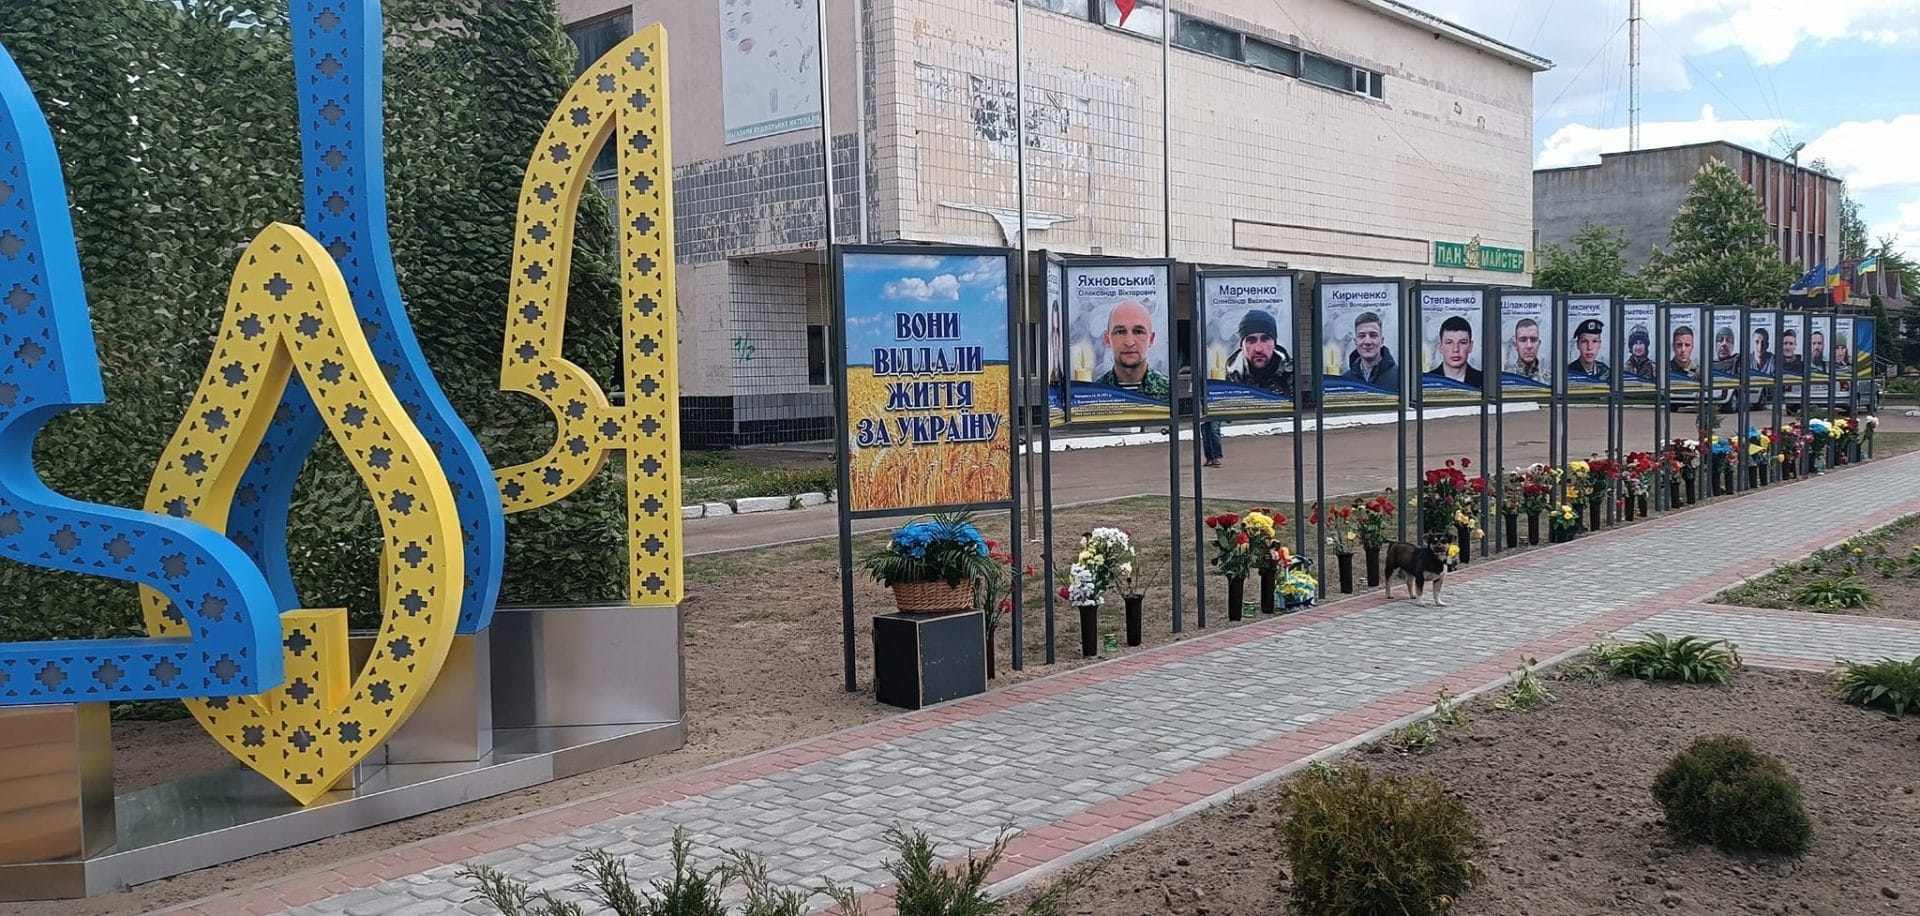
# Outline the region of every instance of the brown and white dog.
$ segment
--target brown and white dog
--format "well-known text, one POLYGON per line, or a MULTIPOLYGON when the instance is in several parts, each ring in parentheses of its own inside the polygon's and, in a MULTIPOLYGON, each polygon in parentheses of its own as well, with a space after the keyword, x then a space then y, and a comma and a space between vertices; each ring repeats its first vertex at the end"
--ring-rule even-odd
POLYGON ((1446 606, 1441 596, 1445 576, 1458 566, 1458 553, 1451 536, 1443 534, 1427 535, 1424 544, 1418 546, 1404 542, 1396 542, 1388 546, 1383 557, 1383 583, 1386 598, 1393 601, 1392 586, 1397 576, 1406 582, 1408 594, 1414 599, 1416 606, 1422 605, 1426 583, 1430 580, 1433 584, 1434 606, 1446 606))

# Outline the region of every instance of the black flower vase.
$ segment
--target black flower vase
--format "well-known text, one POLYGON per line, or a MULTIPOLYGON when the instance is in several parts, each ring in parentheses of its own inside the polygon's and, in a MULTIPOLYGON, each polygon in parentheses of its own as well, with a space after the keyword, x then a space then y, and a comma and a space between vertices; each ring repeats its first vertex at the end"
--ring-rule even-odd
POLYGON ((1368 545, 1364 547, 1365 555, 1365 569, 1368 588, 1378 587, 1380 578, 1380 547, 1368 545))
POLYGON ((1244 592, 1246 581, 1245 576, 1229 576, 1227 579, 1228 621, 1239 621, 1243 619, 1244 613, 1244 592))
POLYGON ((1539 546, 1541 542, 1540 533, 1541 516, 1538 512, 1529 514, 1527 518, 1528 526, 1528 546, 1539 546))
POLYGON ((1098 653, 1098 605, 1078 605, 1082 655, 1087 658, 1097 657, 1098 653))
POLYGON ((1632 495, 1621 501, 1622 522, 1632 522, 1635 518, 1636 500, 1632 495))
POLYGON ((1341 594, 1353 594, 1353 557, 1351 553, 1337 554, 1337 560, 1340 588, 1341 594))
POLYGON ((1760 485, 1761 475, 1761 471, 1759 467, 1754 465, 1749 465, 1747 469, 1747 489, 1757 489, 1760 485))
POLYGON ((996 676, 996 649, 993 632, 987 633, 985 658, 986 668, 986 676, 988 680, 993 680, 996 676))
POLYGON ((1125 597, 1125 610, 1126 642, 1127 646, 1140 646, 1142 642, 1143 595, 1130 595, 1125 597))
POLYGON ((1677 479, 1668 481, 1668 489, 1669 501, 1668 506, 1669 510, 1682 506, 1681 482, 1677 479))
POLYGON ((1604 501, 1594 501, 1589 503, 1589 512, 1590 520, 1589 531, 1598 531, 1602 527, 1604 516, 1604 501))
POLYGON ((1632 498, 1637 505, 1638 515, 1643 518, 1650 517, 1648 495, 1642 494, 1632 498))
POLYGON ((1470 563, 1472 552, 1472 529, 1465 525, 1456 525, 1456 542, 1460 547, 1459 559, 1462 564, 1470 563))
POLYGON ((1504 540, 1505 548, 1509 550, 1517 549, 1518 544, 1518 515, 1514 513, 1503 513, 1504 540))
POLYGON ((1684 496, 1685 504, 1689 506, 1694 505, 1697 501, 1697 482, 1695 476, 1689 476, 1684 479, 1684 496))
POLYGON ((1277 569, 1269 564, 1261 567, 1259 574, 1260 591, 1259 600, 1260 614, 1265 615, 1271 615, 1275 613, 1275 592, 1277 569))

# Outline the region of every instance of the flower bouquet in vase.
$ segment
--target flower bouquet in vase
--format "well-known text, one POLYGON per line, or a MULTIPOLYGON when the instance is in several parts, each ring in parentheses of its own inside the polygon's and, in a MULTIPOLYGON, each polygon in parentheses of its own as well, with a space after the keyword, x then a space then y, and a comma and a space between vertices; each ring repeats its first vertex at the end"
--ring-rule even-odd
POLYGON ((1681 504, 1677 496, 1680 487, 1684 486, 1685 505, 1693 505, 1697 500, 1697 474, 1700 455, 1698 441, 1691 439, 1673 439, 1667 450, 1674 476, 1670 484, 1676 497, 1673 502, 1676 506, 1681 504))
POLYGON ((986 634, 986 666, 988 679, 996 677, 996 635, 1003 620, 1011 615, 1014 605, 1014 597, 1017 591, 1025 600, 1024 584, 1035 574, 1032 566, 1017 567, 1011 554, 999 552, 996 541, 988 540, 989 558, 993 562, 992 572, 979 579, 975 591, 976 607, 982 611, 986 634))
POLYGON ((1059 590, 1060 597, 1073 604, 1079 613, 1083 657, 1095 657, 1099 652, 1098 611, 1106 592, 1115 589, 1124 577, 1131 576, 1134 551, 1128 534, 1120 529, 1101 526, 1083 535, 1080 550, 1067 575, 1068 584, 1059 590))
POLYGON ((1367 586, 1371 588, 1380 585, 1380 552, 1392 538, 1391 526, 1395 511, 1394 503, 1387 494, 1380 494, 1364 502, 1356 501, 1354 505, 1355 530, 1365 556, 1367 586))
POLYGON ((1556 544, 1569 542, 1576 537, 1580 529, 1580 515, 1572 503, 1563 503, 1549 515, 1550 529, 1550 542, 1556 544))
POLYGON ((1285 516, 1264 508, 1253 508, 1244 515, 1242 523, 1249 540, 1249 547, 1255 557, 1260 583, 1259 606, 1261 614, 1269 615, 1275 612, 1274 588, 1279 569, 1280 549, 1276 534, 1277 526, 1285 522, 1285 516))
POLYGON ((1317 504, 1309 522, 1320 525, 1336 556, 1341 594, 1353 593, 1353 552, 1359 540, 1357 528, 1356 510, 1354 506, 1338 506, 1329 508, 1323 513, 1317 504))
POLYGON ((1243 620, 1245 580, 1256 559, 1249 536, 1239 515, 1228 513, 1207 518, 1203 521, 1212 533, 1210 565, 1214 572, 1226 578, 1228 583, 1228 620, 1235 621, 1243 620))

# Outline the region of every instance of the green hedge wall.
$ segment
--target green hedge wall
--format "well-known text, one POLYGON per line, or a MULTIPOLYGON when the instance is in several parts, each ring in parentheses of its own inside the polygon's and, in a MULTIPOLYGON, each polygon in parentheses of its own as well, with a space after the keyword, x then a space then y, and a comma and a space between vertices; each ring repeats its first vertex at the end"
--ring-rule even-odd
MULTIPOLYGON (((50 486, 75 498, 139 507, 158 452, 171 435, 206 364, 232 269, 244 244, 270 221, 301 223, 297 120, 286 4, 253 0, 8 0, 0 38, 25 73, 51 123, 63 159, 108 404, 69 412, 49 425, 36 446, 36 465, 50 486)), ((387 0, 387 154, 391 225, 400 280, 421 343, 444 388, 498 466, 530 459, 551 443, 553 423, 544 406, 496 391, 516 203, 522 171, 548 115, 573 78, 575 55, 550 0, 387 0)), ((508 520, 509 549, 502 603, 617 601, 625 591, 623 491, 617 462, 565 503, 508 520)), ((290 553, 304 606, 350 608, 355 627, 372 626, 377 614, 379 536, 372 505, 337 449, 323 444, 302 474, 290 523, 290 553)), ((136 589, 103 580, 3 563, 0 574, 0 641, 142 634, 136 589)), ((570 287, 567 354, 612 386, 617 384, 619 294, 611 214, 603 197, 585 195, 570 287)))

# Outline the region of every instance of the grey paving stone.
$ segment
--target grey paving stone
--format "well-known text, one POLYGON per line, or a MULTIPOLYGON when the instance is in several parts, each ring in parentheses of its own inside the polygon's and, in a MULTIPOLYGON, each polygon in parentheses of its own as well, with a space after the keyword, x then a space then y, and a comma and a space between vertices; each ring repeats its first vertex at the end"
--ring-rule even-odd
MULTIPOLYGON (((1701 510, 1685 523, 1582 541, 1530 564, 1448 587, 1449 608, 1415 608, 1405 601, 1300 626, 936 728, 661 807, 620 817, 475 860, 542 887, 565 888, 579 882, 568 870, 578 851, 599 847, 626 851, 636 882, 662 876, 673 824, 685 826, 709 865, 727 848, 764 855, 772 872, 813 882, 827 878, 869 889, 889 881, 881 863, 893 855, 880 836, 894 823, 926 830, 949 856, 986 845, 1008 823, 1030 827, 1055 821, 1224 756, 1482 662, 1516 663, 1518 648, 1624 607, 1642 607, 1704 576, 1722 578, 1754 559, 1783 560, 1813 533, 1824 529, 1850 535, 1862 514, 1883 508, 1887 493, 1910 491, 1916 460, 1873 463, 1814 483, 1760 493, 1701 510), (1690 557, 1688 564, 1647 562, 1649 557, 1690 557)), ((1677 604, 1623 634, 1653 630, 1733 638, 1749 653, 1817 658, 1920 654, 1920 632, 1848 621, 1781 619, 1703 610, 1677 604)), ((388 916, 420 899, 399 889, 445 890, 444 900, 462 903, 466 895, 443 866, 424 884, 401 881, 299 910, 317 915, 367 905, 350 916, 388 916)))

